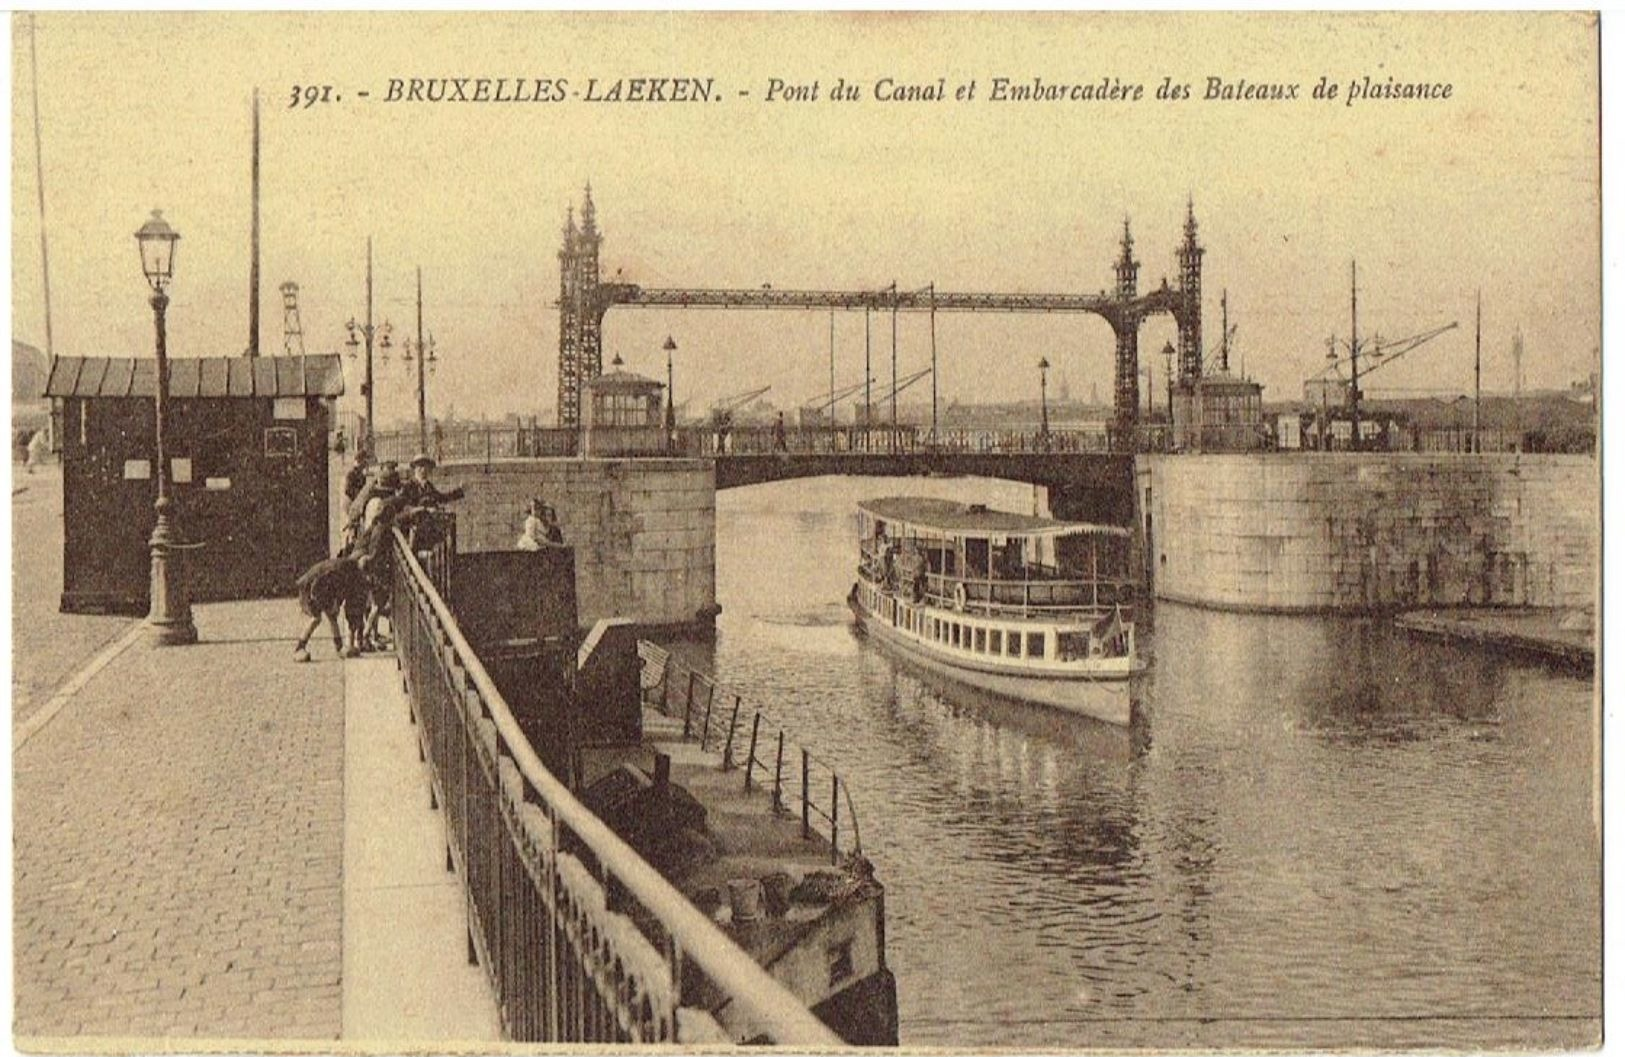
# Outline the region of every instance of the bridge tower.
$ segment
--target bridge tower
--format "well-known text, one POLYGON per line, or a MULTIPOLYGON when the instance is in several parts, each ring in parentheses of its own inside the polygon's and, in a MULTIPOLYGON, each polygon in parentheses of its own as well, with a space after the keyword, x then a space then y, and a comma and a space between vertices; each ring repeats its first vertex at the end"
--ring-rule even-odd
POLYGON ((557 420, 560 427, 580 426, 581 394, 584 384, 602 373, 602 328, 603 309, 599 296, 599 253, 602 237, 596 223, 596 212, 589 183, 585 188, 580 229, 576 225, 573 206, 568 214, 560 253, 560 336, 557 420))
POLYGON ((1125 216, 1120 254, 1114 266, 1117 281, 1115 293, 1121 307, 1111 320, 1116 338, 1116 351, 1114 397, 1115 423, 1121 433, 1128 434, 1137 423, 1139 402, 1138 339, 1140 316, 1130 305, 1136 299, 1139 262, 1134 259, 1129 219, 1125 216))
POLYGON ((1179 310, 1175 313, 1178 330, 1179 380, 1182 385, 1193 384, 1202 377, 1203 369, 1203 353, 1201 341, 1201 294, 1202 260, 1205 250, 1197 241, 1197 222, 1195 218, 1193 201, 1188 198, 1186 219, 1184 228, 1185 238, 1178 252, 1180 280, 1179 310))

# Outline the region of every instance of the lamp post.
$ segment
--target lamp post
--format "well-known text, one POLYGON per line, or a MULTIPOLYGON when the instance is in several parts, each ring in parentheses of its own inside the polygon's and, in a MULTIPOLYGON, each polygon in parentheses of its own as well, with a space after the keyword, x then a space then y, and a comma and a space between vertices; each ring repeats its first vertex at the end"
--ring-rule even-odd
MULTIPOLYGON (((346 325, 349 335, 346 343, 351 357, 355 357, 362 342, 357 339, 358 332, 363 336, 366 351, 365 368, 365 377, 362 389, 365 400, 365 436, 361 442, 375 458, 373 439, 375 431, 374 404, 374 363, 373 358, 375 329, 373 323, 373 263, 372 240, 369 235, 367 242, 366 300, 366 315, 364 324, 358 325, 353 315, 346 325)), ((381 339, 379 344, 386 361, 391 343, 390 335, 391 327, 387 320, 377 332, 381 339)))
POLYGON ((1047 371, 1050 366, 1047 358, 1041 358, 1039 362, 1041 389, 1041 423, 1040 436, 1043 447, 1047 450, 1049 443, 1049 423, 1047 409, 1047 371))
POLYGON ((437 363, 434 338, 431 332, 426 344, 423 335, 421 266, 417 270, 417 337, 415 342, 410 338, 404 339, 402 360, 410 372, 416 349, 416 381, 418 440, 418 451, 428 452, 428 435, 426 409, 425 368, 432 373, 437 363))
POLYGON ((673 363, 673 354, 678 347, 672 337, 668 335, 663 346, 666 353, 668 381, 667 386, 667 396, 665 414, 665 426, 668 448, 675 447, 675 413, 673 363))
POLYGON ((157 469, 157 497, 155 503, 155 525, 149 542, 151 554, 150 608, 147 621, 155 644, 164 646, 195 643, 198 636, 192 617, 186 584, 176 547, 165 432, 168 409, 169 374, 166 341, 167 286, 172 277, 175 246, 180 236, 163 219, 157 208, 136 234, 144 274, 153 292, 150 302, 154 312, 157 367, 157 387, 155 399, 155 450, 157 469))

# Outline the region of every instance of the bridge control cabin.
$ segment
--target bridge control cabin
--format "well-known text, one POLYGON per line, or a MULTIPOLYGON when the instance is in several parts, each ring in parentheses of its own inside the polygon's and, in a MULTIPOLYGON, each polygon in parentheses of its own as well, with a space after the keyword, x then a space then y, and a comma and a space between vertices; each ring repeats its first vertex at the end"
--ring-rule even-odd
POLYGON ((1199 452, 1236 452, 1257 450, 1266 446, 1270 431, 1264 420, 1261 384, 1220 370, 1177 387, 1173 399, 1173 440, 1176 450, 1199 452))
POLYGON ((666 431, 663 416, 663 384, 639 374, 625 370, 618 354, 612 362, 614 369, 585 383, 586 404, 581 451, 588 457, 618 457, 669 454, 672 440, 666 431))

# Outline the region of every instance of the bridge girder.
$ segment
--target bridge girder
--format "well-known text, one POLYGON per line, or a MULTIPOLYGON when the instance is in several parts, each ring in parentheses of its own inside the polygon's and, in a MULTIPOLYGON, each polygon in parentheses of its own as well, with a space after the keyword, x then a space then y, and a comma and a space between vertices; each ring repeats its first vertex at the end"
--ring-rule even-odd
POLYGON ((1115 267, 1119 284, 1114 291, 1091 294, 1021 293, 967 293, 926 289, 808 290, 761 288, 647 288, 631 283, 601 280, 598 267, 599 233, 589 187, 583 205, 583 226, 578 234, 572 216, 567 222, 561 262, 559 420, 564 427, 579 425, 579 388, 601 371, 602 321, 611 307, 720 309, 1091 314, 1103 318, 1114 331, 1116 429, 1131 433, 1139 418, 1138 332, 1146 317, 1164 312, 1173 316, 1179 329, 1182 379, 1200 375, 1200 284, 1203 250, 1197 242, 1193 206, 1188 205, 1185 241, 1179 252, 1179 286, 1171 288, 1165 277, 1160 287, 1142 295, 1137 292, 1138 263, 1133 257, 1133 242, 1125 219, 1122 253, 1115 267))
POLYGON ((1103 318, 1115 329, 1138 326, 1145 316, 1163 312, 1180 314, 1181 304, 1178 292, 1166 286, 1127 301, 1109 294, 1003 293, 979 293, 873 290, 805 290, 758 288, 648 288, 626 283, 600 283, 596 308, 600 316, 613 307, 705 309, 816 310, 931 312, 1094 314, 1103 318))

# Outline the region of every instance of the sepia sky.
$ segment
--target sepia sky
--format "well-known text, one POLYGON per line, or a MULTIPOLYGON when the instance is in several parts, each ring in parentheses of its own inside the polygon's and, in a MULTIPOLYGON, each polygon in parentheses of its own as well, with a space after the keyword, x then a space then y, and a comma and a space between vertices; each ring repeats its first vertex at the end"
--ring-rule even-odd
MULTIPOLYGON (((1090 292, 1109 287, 1123 216, 1132 217, 1144 291, 1170 278, 1187 196, 1193 197, 1205 247, 1205 343, 1218 342, 1220 289, 1228 288, 1238 362, 1266 384, 1266 399, 1292 399, 1323 362, 1327 334, 1349 332, 1349 260, 1360 261, 1360 331, 1398 338, 1457 319, 1462 326, 1371 378, 1369 389, 1472 389, 1474 289, 1484 290, 1484 388, 1510 390, 1513 329, 1525 334, 1525 387, 1562 387, 1592 370, 1600 333, 1597 54, 1593 21, 1573 15, 695 14, 113 14, 41 14, 37 39, 56 352, 80 355, 151 355, 151 319, 132 234, 156 205, 182 234, 168 327, 174 355, 236 355, 247 343, 250 93, 263 91, 263 351, 282 348, 281 281, 298 280, 306 351, 339 351, 347 318, 364 313, 365 237, 375 237, 377 314, 410 331, 413 266, 424 268, 425 320, 445 359, 431 382, 431 407, 465 414, 552 413, 556 380, 559 229, 590 178, 604 234, 603 273, 649 286, 905 289, 1090 292), (386 103, 389 79, 419 77, 566 78, 574 91, 640 75, 715 78, 717 101, 689 104, 386 103), (1452 83, 1448 101, 1202 101, 1207 78, 1299 83, 1305 96, 1323 74, 1343 90, 1356 77, 1452 83), (1146 86, 1143 101, 990 102, 992 77, 1071 84, 1113 78, 1146 86), (877 80, 979 85, 973 102, 889 103, 866 98, 877 80), (818 103, 767 103, 762 96, 771 78, 821 85, 818 103), (340 101, 289 110, 294 85, 332 85, 340 101), (1162 103, 1152 97, 1165 76, 1191 84, 1196 99, 1162 103), (859 102, 827 100, 839 77, 864 90, 859 102)), ((770 400, 792 407, 829 387, 828 314, 616 309, 606 319, 605 360, 618 351, 636 371, 664 375, 663 338, 677 340, 677 396, 696 411, 719 396, 771 384, 770 400)), ((941 316, 936 320, 942 400, 1035 399, 1038 357, 1047 356, 1074 396, 1110 398, 1112 331, 1096 317, 941 316)), ((13 21, 13 333, 45 346, 27 19, 13 21)), ((861 378, 863 315, 836 317, 837 383, 861 378)), ((901 373, 929 364, 928 320, 909 314, 898 324, 901 373)), ((393 360, 377 385, 381 421, 411 413, 405 370, 393 360)), ((1175 332, 1165 316, 1143 327, 1140 347, 1163 390, 1161 347, 1175 332)), ((890 319, 872 318, 875 374, 890 377, 890 319)))

